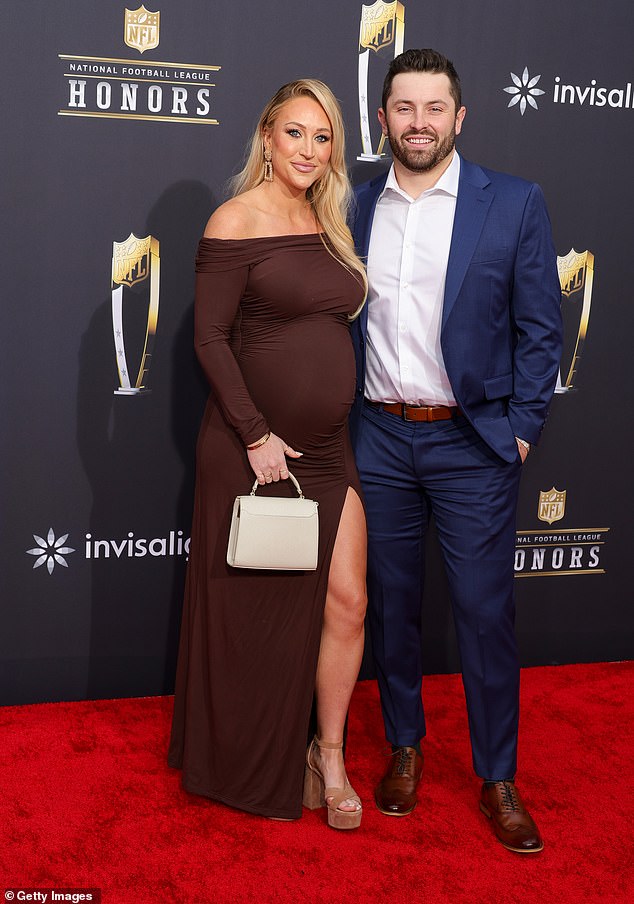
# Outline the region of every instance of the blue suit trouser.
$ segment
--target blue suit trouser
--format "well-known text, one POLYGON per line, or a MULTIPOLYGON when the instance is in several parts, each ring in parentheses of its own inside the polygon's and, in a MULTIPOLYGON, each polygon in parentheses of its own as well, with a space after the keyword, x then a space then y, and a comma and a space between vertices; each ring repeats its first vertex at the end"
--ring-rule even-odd
POLYGON ((514 777, 516 771, 519 704, 519 663, 514 626, 514 569, 515 524, 521 461, 506 463, 487 446, 464 417, 428 423, 410 422, 365 404, 355 453, 364 493, 369 536, 368 559, 369 627, 381 698, 387 740, 394 745, 414 746, 426 733, 422 696, 421 609, 425 567, 425 535, 431 514, 434 518, 448 578, 465 691, 474 769, 485 781, 514 777))

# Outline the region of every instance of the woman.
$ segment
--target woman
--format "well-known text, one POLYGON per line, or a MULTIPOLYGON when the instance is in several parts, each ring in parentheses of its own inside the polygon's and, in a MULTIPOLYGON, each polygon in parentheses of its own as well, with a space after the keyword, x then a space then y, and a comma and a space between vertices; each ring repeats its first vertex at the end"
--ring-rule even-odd
POLYGON ((341 829, 359 826, 362 804, 347 781, 342 752, 343 725, 362 656, 365 605, 366 524, 346 426, 356 378, 348 322, 363 303, 367 283, 345 222, 350 189, 345 169, 343 124, 339 105, 326 85, 316 80, 300 80, 282 87, 264 109, 256 129, 245 168, 234 181, 234 197, 212 214, 198 249, 196 294, 196 351, 212 389, 197 445, 197 483, 169 762, 182 770, 184 788, 249 812, 286 820, 301 816, 303 772, 305 806, 328 806, 328 823, 341 829), (291 495, 289 466, 307 497, 319 501, 319 563, 316 573, 231 570, 225 560, 231 510, 235 496, 247 492, 255 475, 263 493, 291 495), (313 693, 317 700, 317 737, 304 756, 313 693))

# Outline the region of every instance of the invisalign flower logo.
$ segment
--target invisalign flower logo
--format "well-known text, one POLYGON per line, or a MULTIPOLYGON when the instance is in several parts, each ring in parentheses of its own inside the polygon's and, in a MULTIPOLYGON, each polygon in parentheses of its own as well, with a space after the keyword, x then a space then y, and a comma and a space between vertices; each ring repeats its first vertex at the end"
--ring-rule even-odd
POLYGON ((63 556, 75 551, 74 549, 63 545, 66 541, 68 537, 68 533, 60 536, 56 541, 54 531, 50 528, 46 540, 37 535, 33 534, 34 539, 38 545, 37 547, 27 550, 28 554, 38 556, 33 566, 34 569, 39 567, 46 562, 48 573, 52 574, 56 563, 65 567, 68 567, 67 563, 63 556))
POLYGON ((503 89, 507 93, 513 95, 508 104, 509 108, 519 103, 520 114, 523 116, 527 107, 527 103, 537 110, 538 106, 535 97, 546 93, 535 86, 541 78, 541 74, 530 78, 528 67, 525 67, 521 78, 511 71, 510 75, 514 84, 503 89))

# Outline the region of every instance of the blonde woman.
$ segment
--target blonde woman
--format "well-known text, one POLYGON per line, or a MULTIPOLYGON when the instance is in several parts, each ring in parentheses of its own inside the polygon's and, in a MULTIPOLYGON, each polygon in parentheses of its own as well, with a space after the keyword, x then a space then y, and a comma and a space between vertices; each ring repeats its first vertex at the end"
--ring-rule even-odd
POLYGON ((350 190, 345 168, 343 124, 339 105, 326 84, 308 78, 283 86, 265 107, 252 139, 246 166, 234 181, 234 197, 213 212, 198 250, 196 295, 196 352, 212 388, 197 446, 197 480, 169 762, 182 770, 185 789, 249 812, 280 819, 298 819, 303 807, 328 806, 328 824, 338 828, 356 828, 361 821, 361 802, 347 780, 342 751, 345 716, 361 662, 365 607, 366 529, 358 479, 348 438, 347 420, 355 389, 355 368, 348 323, 363 303, 367 283, 345 222, 350 190), (305 494, 319 502, 320 538, 317 572, 272 572, 233 570, 225 562, 231 509, 235 496, 247 491, 255 476, 264 493, 293 495, 288 469, 298 478, 305 494), (312 695, 317 694, 317 736, 305 754, 312 695))

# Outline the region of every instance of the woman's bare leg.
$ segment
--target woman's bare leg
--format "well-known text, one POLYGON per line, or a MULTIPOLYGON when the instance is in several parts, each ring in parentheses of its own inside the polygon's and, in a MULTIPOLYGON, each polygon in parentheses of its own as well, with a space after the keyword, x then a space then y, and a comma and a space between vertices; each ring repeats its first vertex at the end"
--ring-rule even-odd
MULTIPOLYGON (((366 576, 367 537, 364 510, 358 495, 352 488, 348 489, 340 520, 331 562, 316 680, 318 738, 325 741, 336 742, 342 740, 345 722, 351 695, 359 673, 364 643, 364 619, 367 601, 365 580, 366 576)), ((317 748, 313 756, 327 786, 343 788, 345 784, 345 770, 342 751, 317 748)), ((341 810, 355 810, 359 806, 353 801, 347 801, 340 805, 341 810)))

